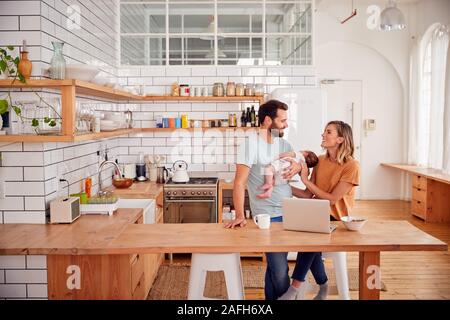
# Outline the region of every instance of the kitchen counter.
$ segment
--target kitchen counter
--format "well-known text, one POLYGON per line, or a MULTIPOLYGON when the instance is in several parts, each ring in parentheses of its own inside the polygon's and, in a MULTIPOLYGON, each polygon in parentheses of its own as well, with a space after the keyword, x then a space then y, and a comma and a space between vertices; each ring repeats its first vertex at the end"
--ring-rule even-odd
POLYGON ((130 198, 143 199, 141 198, 150 199, 157 199, 158 196, 162 194, 164 184, 159 184, 155 182, 145 181, 147 182, 134 182, 133 185, 128 188, 124 189, 119 189, 112 186, 104 189, 113 192, 116 196, 124 198, 130 198))
POLYGON ((67 254, 72 255, 89 254, 94 252, 87 248, 95 248, 99 249, 108 247, 112 240, 116 239, 125 229, 127 225, 135 223, 142 215, 142 209, 119 209, 112 216, 106 215, 83 215, 71 224, 48 224, 44 225, 30 224, 4 224, 0 225, 0 254, 4 255, 23 254, 42 255, 57 254, 67 254))

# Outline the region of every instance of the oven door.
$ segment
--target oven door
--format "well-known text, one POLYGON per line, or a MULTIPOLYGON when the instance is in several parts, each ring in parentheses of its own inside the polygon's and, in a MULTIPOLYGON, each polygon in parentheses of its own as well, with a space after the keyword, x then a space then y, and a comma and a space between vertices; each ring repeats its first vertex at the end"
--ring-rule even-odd
POLYGON ((191 199, 187 200, 180 200, 166 199, 165 202, 164 219, 164 223, 217 223, 217 210, 216 203, 215 199, 201 199, 195 200, 191 199))

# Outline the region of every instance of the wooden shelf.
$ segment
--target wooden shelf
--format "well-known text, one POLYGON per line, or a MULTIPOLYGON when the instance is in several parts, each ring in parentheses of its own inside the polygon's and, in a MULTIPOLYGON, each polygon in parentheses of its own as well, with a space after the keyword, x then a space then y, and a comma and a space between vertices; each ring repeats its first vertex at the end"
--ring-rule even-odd
POLYGON ((217 97, 213 96, 190 97, 156 96, 142 96, 84 81, 71 79, 65 80, 37 79, 30 79, 24 84, 17 80, 5 79, 7 80, 0 80, 0 88, 26 89, 27 88, 46 88, 59 89, 61 92, 61 112, 62 118, 61 135, 4 135, 0 136, 0 142, 68 142, 93 140, 107 138, 129 134, 143 132, 171 132, 177 130, 186 130, 190 131, 201 130, 218 130, 222 131, 231 130, 249 130, 257 128, 238 128, 226 127, 204 128, 189 128, 185 129, 177 128, 162 128, 124 129, 108 132, 92 133, 77 135, 75 132, 75 109, 76 95, 83 95, 118 101, 180 101, 203 102, 256 102, 260 104, 264 103, 264 96, 217 97))
POLYGON ((74 80, 70 79, 66 80, 53 80, 49 79, 41 80, 36 80, 30 79, 24 84, 17 80, 13 84, 11 80, 0 80, 0 88, 57 88, 73 86, 75 87, 75 93, 78 94, 98 97, 113 100, 141 100, 144 98, 138 95, 132 94, 128 92, 114 89, 109 87, 103 86, 97 84, 79 80, 74 80))
POLYGON ((200 131, 216 130, 220 131, 235 130, 241 130, 246 131, 254 129, 258 129, 260 127, 204 127, 200 128, 145 128, 139 129, 143 132, 167 132, 180 131, 182 130, 191 132, 196 131, 200 131))
POLYGON ((145 96, 141 98, 145 101, 183 101, 206 102, 257 102, 261 104, 264 103, 264 96, 225 96, 221 97, 215 96, 197 96, 193 97, 189 96, 170 96, 145 96))

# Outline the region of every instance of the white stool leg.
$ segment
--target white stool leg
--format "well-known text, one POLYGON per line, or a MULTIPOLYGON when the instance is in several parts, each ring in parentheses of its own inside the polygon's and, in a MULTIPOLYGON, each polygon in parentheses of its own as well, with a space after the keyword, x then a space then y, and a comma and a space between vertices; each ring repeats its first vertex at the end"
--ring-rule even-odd
POLYGON ((244 291, 242 271, 240 261, 240 254, 238 253, 214 254, 192 253, 188 295, 188 300, 207 299, 203 295, 206 279, 206 271, 219 271, 223 270, 224 272, 228 296, 229 299, 238 300, 244 298, 244 291))
POLYGON ((233 300, 244 300, 244 289, 242 271, 240 260, 240 253, 235 253, 228 258, 225 266, 224 267, 224 273, 227 290, 228 295, 228 299, 233 300))
POLYGON ((204 294, 203 296, 205 286, 206 278, 206 270, 205 270, 200 257, 197 256, 197 254, 192 254, 191 263, 189 283, 188 292, 188 300, 197 300, 204 299, 204 294))
POLYGON ((335 270, 336 282, 340 300, 350 300, 349 287, 347 268, 346 252, 334 252, 330 255, 333 260, 333 265, 335 270))

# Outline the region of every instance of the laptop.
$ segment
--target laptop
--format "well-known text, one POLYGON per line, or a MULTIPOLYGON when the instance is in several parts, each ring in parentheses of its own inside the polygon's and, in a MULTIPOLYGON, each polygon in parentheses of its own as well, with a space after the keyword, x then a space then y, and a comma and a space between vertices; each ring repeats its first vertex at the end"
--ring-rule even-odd
POLYGON ((330 223, 330 204, 328 200, 316 199, 290 198, 285 198, 283 201, 283 227, 287 230, 311 232, 324 233, 330 233, 335 230, 337 226, 330 223))

